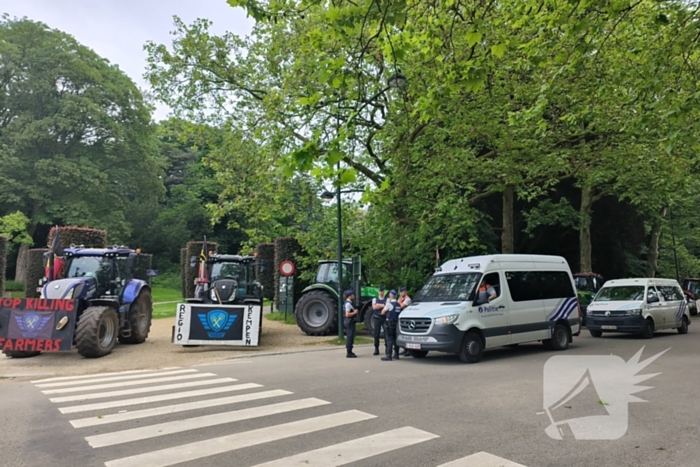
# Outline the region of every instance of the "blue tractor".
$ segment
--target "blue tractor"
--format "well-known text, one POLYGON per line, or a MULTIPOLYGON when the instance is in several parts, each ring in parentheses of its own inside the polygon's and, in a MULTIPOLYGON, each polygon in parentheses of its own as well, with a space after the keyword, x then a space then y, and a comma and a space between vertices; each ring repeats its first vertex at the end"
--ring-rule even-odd
MULTIPOLYGON (((65 250, 63 258, 65 262, 63 278, 50 281, 45 278, 40 281, 41 291, 41 299, 60 299, 77 300, 78 306, 72 343, 83 357, 94 358, 110 354, 118 341, 123 344, 139 344, 144 342, 149 335, 152 318, 152 294, 149 284, 144 280, 134 278, 138 255, 136 251, 125 247, 115 246, 105 249, 82 248, 72 246, 65 250)), ((36 355, 41 352, 5 352, 11 357, 26 357, 36 355)))

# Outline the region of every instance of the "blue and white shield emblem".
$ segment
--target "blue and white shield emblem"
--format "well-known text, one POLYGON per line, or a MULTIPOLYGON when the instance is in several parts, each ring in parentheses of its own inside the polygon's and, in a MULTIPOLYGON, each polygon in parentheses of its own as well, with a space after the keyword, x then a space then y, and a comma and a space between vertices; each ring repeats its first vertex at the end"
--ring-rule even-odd
POLYGON ((211 310, 206 314, 199 314, 198 316, 201 323, 210 338, 221 338, 225 337, 227 331, 231 328, 237 317, 237 314, 230 314, 223 310, 219 309, 211 310))
POLYGON ((28 313, 23 316, 23 321, 24 327, 27 331, 31 332, 38 331, 42 320, 40 315, 33 313, 28 313))
POLYGON ((216 332, 220 332, 224 328, 227 323, 228 314, 221 310, 214 310, 209 312, 207 316, 207 320, 212 330, 216 332))

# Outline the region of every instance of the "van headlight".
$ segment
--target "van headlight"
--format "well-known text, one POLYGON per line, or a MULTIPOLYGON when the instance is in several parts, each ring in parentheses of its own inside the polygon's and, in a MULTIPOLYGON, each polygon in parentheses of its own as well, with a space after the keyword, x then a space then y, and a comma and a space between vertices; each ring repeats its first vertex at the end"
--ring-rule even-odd
POLYGON ((446 325, 454 323, 458 319, 459 315, 460 314, 452 314, 454 315, 449 315, 441 317, 435 319, 435 324, 438 325, 446 325))
POLYGON ((627 316, 638 316, 642 314, 642 309, 633 309, 631 310, 627 310, 626 313, 627 316))

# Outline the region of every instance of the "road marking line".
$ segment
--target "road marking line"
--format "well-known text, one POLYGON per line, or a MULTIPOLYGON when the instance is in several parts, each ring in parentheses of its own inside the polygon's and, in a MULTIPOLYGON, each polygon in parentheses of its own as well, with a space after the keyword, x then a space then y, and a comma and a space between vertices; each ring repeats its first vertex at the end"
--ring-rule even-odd
POLYGON ((527 467, 525 466, 485 452, 481 452, 438 466, 439 467, 527 467))
POLYGON ((332 428, 376 418, 377 416, 354 410, 336 413, 273 426, 187 444, 105 462, 105 467, 132 467, 136 465, 140 467, 164 467, 199 459, 248 447, 332 428))
POLYGON ((79 384, 88 384, 117 381, 122 381, 141 378, 148 378, 184 374, 197 372, 199 370, 193 369, 187 369, 183 370, 176 370, 167 372, 131 375, 126 376, 108 377, 88 380, 60 382, 43 384, 37 384, 36 387, 41 388, 48 388, 74 385, 79 384))
POLYGON ((110 446, 148 439, 203 428, 227 424, 239 421, 247 420, 330 404, 329 402, 314 398, 303 399, 262 406, 179 420, 97 435, 85 437, 88 444, 94 448, 110 446))
POLYGON ((130 412, 113 414, 96 417, 91 417, 69 421, 76 428, 80 428, 138 419, 199 409, 213 407, 263 399, 292 394, 291 392, 283 390, 271 390, 256 393, 252 393, 215 399, 202 400, 188 403, 165 406, 130 412))
POLYGON ((138 388, 115 391, 78 395, 66 396, 48 399, 53 403, 57 403, 79 401, 88 400, 126 395, 138 394, 190 387, 193 387, 238 381, 233 378, 220 378, 210 380, 198 381, 157 386, 153 386, 144 388, 138 388))
POLYGON ((243 384, 205 389, 166 394, 105 402, 59 408, 59 411, 63 414, 77 413, 136 405, 194 397, 202 396, 263 387, 263 385, 252 383, 243 384))
POLYGON ((99 373, 75 376, 57 377, 50 378, 38 380, 29 381, 33 384, 47 383, 49 382, 62 381, 77 380, 87 378, 92 378, 100 376, 126 375, 129 374, 144 373, 170 370, 179 369, 182 367, 166 367, 168 368, 156 369, 133 370, 121 372, 99 373))
POLYGON ((164 377, 160 378, 146 379, 137 381, 117 382, 86 386, 82 386, 67 388, 63 388, 44 390, 41 392, 44 394, 59 394, 84 391, 107 389, 121 387, 136 386, 156 383, 176 381, 195 379, 216 376, 214 373, 196 373, 185 375, 164 377))
POLYGON ((257 465, 254 467, 334 467, 341 466, 398 449, 433 439, 440 436, 410 427, 401 428, 337 444, 257 465))

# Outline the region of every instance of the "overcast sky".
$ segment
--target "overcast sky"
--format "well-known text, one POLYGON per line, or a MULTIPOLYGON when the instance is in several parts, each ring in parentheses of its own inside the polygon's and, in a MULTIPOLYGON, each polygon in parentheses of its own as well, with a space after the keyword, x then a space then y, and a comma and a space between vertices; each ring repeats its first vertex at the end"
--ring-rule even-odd
MULTIPOLYGON (((246 35, 252 30, 253 22, 242 9, 230 7, 225 0, 0 0, 0 14, 7 13, 12 17, 24 17, 45 23, 52 28, 59 29, 72 35, 81 43, 116 65, 133 79, 140 88, 149 89, 143 77, 146 64, 146 54, 142 48, 148 40, 170 45, 173 37, 169 34, 174 28, 172 18, 177 15, 188 25, 198 18, 205 18, 213 21, 212 32, 220 34, 228 30, 239 35, 246 35)), ((154 117, 157 121, 166 117, 168 109, 159 105, 154 117)))

